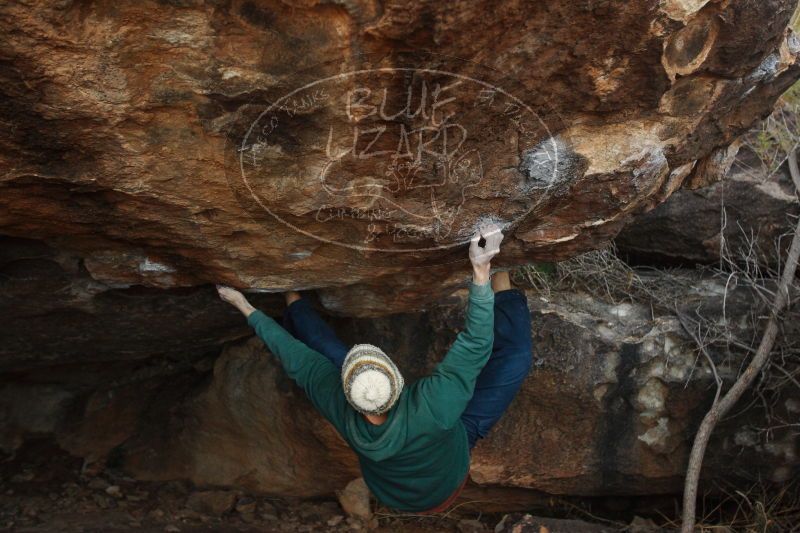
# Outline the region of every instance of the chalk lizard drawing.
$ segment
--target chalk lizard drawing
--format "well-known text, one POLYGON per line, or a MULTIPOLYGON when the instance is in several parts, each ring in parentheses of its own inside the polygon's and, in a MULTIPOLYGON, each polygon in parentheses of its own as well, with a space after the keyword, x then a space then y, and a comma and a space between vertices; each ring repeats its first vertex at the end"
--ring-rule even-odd
MULTIPOLYGON (((537 190, 537 201, 515 208, 503 225, 511 224, 527 215, 557 178, 544 176, 548 171, 557 172, 561 166, 559 151, 563 146, 554 141, 547 126, 529 107, 501 88, 474 78, 439 70, 386 67, 345 73, 318 80, 299 88, 273 103, 251 124, 240 149, 240 165, 243 183, 258 205, 280 222, 298 232, 321 241, 361 250, 409 252, 447 248, 460 245, 474 224, 475 213, 463 210, 471 191, 486 180, 487 167, 480 150, 485 148, 485 140, 504 133, 500 123, 476 131, 477 137, 470 138, 467 129, 456 121, 456 111, 479 109, 506 119, 518 135, 527 135, 529 147, 535 130, 527 130, 520 117, 526 113, 540 126, 546 140, 537 137, 539 144, 519 154, 521 160, 516 169, 521 177, 515 197, 523 198, 525 192, 537 190), (397 242, 398 237, 407 237, 406 245, 418 240, 435 240, 433 246, 399 248, 366 246, 353 242, 337 242, 316 234, 283 217, 254 191, 245 166, 258 170, 265 158, 284 157, 280 142, 267 144, 267 140, 283 120, 276 120, 275 110, 286 113, 286 103, 293 98, 306 105, 299 111, 306 115, 319 112, 318 104, 335 102, 346 103, 345 113, 329 107, 326 116, 335 117, 335 122, 326 125, 321 142, 311 147, 304 167, 312 173, 304 175, 304 184, 319 183, 319 191, 329 196, 314 218, 316 222, 346 218, 361 221, 367 230, 366 242, 376 239, 376 235, 390 235, 397 242), (411 110, 411 93, 399 97, 401 109, 393 114, 387 112, 387 89, 373 91, 356 80, 367 75, 371 83, 381 83, 379 76, 398 73, 414 81, 415 76, 450 77, 456 81, 444 87, 437 82, 429 95, 424 78, 418 107, 411 110), (477 94, 468 91, 442 99, 440 94, 467 83, 477 94), (317 90, 321 96, 312 99, 296 98, 299 92, 317 90), (344 92, 340 93, 319 87, 333 83, 342 83, 344 92), (458 99, 458 104, 444 106, 458 99)), ((491 172, 513 168, 500 166, 493 159, 491 172)))

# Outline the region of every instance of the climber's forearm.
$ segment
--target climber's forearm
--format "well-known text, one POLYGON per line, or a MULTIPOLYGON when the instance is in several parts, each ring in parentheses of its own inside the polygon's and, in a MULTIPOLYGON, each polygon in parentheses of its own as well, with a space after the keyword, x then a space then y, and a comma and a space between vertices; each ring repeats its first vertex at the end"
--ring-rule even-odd
POLYGON ((251 305, 246 299, 242 299, 242 301, 234 304, 237 309, 247 318, 257 309, 251 305))
POLYGON ((480 266, 473 265, 473 283, 477 285, 484 285, 490 282, 490 264, 488 263, 480 266))
POLYGON ((272 318, 260 311, 254 311, 248 317, 247 322, 254 330, 256 334, 264 343, 270 352, 278 358, 287 374, 305 390, 310 397, 315 394, 314 390, 323 380, 329 380, 328 374, 332 373, 338 375, 338 369, 326 358, 321 354, 313 350, 290 334, 272 318))
POLYGON ((482 285, 473 283, 470 287, 465 320, 465 328, 457 336, 455 341, 442 361, 435 368, 432 374, 419 380, 417 390, 419 397, 428 404, 429 408, 443 428, 451 428, 457 422, 473 395, 477 378, 491 356, 494 339, 494 293, 489 282, 482 285))

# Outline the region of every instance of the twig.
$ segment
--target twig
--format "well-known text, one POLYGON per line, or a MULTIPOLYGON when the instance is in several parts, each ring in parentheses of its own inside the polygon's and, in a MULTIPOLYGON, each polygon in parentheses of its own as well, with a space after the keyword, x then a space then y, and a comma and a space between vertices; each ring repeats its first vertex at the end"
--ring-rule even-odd
MULTIPOLYGON (((703 458, 710 436, 717 423, 730 409, 750 386, 767 362, 778 334, 780 313, 786 308, 789 302, 789 290, 794 281, 800 254, 800 222, 798 222, 795 231, 768 322, 757 351, 747 368, 719 401, 715 401, 704 418, 696 435, 690 456, 684 488, 684 495, 682 525, 681 533, 690 533, 694 530, 695 521, 697 490, 703 458)), ((797 191, 800 195, 800 169, 798 165, 796 152, 792 151, 789 155, 790 172, 797 191)))
POLYGON ((774 368, 778 370, 785 375, 788 380, 792 383, 799 388, 800 388, 800 382, 788 371, 780 365, 774 365, 774 368))
POLYGON ((719 375, 715 364, 704 343, 695 333, 693 329, 687 324, 685 316, 676 307, 675 311, 680 323, 683 328, 694 340, 702 354, 704 355, 713 373, 717 389, 715 394, 714 405, 718 402, 722 389, 723 381, 719 375))

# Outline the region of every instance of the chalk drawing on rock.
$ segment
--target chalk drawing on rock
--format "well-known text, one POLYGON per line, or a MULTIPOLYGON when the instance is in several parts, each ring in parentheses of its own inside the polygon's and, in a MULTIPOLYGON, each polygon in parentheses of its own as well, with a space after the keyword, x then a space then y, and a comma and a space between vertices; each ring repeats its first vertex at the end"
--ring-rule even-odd
POLYGON ((238 162, 243 188, 264 212, 291 229, 322 242, 359 250, 395 253, 443 250, 465 245, 480 220, 492 218, 507 228, 525 217, 546 198, 549 187, 572 177, 570 160, 560 161, 566 145, 530 107, 505 89, 473 77, 435 69, 388 67, 353 71, 312 81, 269 104, 250 125, 238 146, 238 162), (497 204, 485 200, 504 196, 516 199, 501 215, 493 212, 497 204), (509 178, 508 160, 519 160, 516 177, 509 178), (347 224, 348 232, 326 230, 328 224, 347 224), (274 177, 291 165, 291 177, 274 177))

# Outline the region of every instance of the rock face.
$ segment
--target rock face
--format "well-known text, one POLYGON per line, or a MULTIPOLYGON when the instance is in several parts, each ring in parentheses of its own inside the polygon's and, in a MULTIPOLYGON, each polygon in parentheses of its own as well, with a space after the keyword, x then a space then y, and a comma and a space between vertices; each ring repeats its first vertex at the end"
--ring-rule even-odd
POLYGON ((500 9, 486 2, 404 2, 364 0, 343 3, 255 1, 143 3, 79 2, 4 2, 0 14, 0 233, 39 240, 82 257, 87 276, 106 286, 189 287, 214 282, 267 289, 322 288, 326 308, 353 316, 422 309, 466 280, 465 241, 479 221, 492 217, 507 227, 506 266, 536 259, 562 259, 592 248, 615 234, 633 214, 654 207, 688 180, 700 180, 710 158, 769 110, 776 97, 800 75, 797 38, 786 29, 794 0, 723 2, 673 0, 507 3, 500 9))
MULTIPOLYGON (((62 364, 67 368, 94 364, 100 373, 156 356, 173 359, 196 359, 205 355, 217 355, 222 342, 248 336, 252 331, 235 311, 220 301, 214 287, 208 286, 164 290, 135 286, 110 287, 94 280, 85 269, 82 257, 59 250, 35 240, 0 237, 0 277, 2 281, 2 302, 0 309, 0 372, 24 371, 62 364)), ((252 294, 252 299, 267 310, 277 311, 277 299, 252 294)))
MULTIPOLYGON (((471 479, 485 489, 483 496, 496 500, 502 488, 537 489, 504 499, 498 508, 522 508, 543 493, 576 496, 673 494, 680 492, 691 436, 714 395, 711 371, 674 315, 652 312, 649 305, 608 303, 581 293, 563 294, 546 298, 529 291, 535 364, 518 397, 488 438, 479 443, 472 458, 471 479)), ((144 380, 126 386, 100 385, 84 402, 74 402, 67 416, 58 410, 56 386, 34 412, 62 422, 51 428, 30 427, 29 431, 52 432, 61 446, 74 454, 111 462, 138 478, 164 480, 186 478, 202 486, 228 486, 265 494, 308 497, 334 494, 359 475, 356 458, 328 423, 323 421, 257 338, 229 345, 204 378, 200 368, 189 368, 172 375, 152 375, 153 387, 144 380), (117 438, 97 438, 104 433, 117 438)), ((397 315, 376 320, 333 320, 346 343, 355 341, 377 343, 393 356, 410 382, 433 369, 463 324, 464 291, 459 291, 450 301, 426 314, 397 315)), ((786 428, 774 429, 768 442, 758 430, 766 416, 760 405, 742 401, 751 406, 724 422, 715 433, 705 465, 707 479, 786 481, 798 469, 797 436, 786 428)), ((721 320, 724 281, 698 278, 681 300, 687 313, 699 308, 712 320, 721 320)), ((744 324, 755 303, 751 295, 739 289, 727 295, 726 312, 731 324, 744 324)), ((767 393, 773 419, 790 420, 797 416, 800 398, 785 393, 767 393)), ((731 380, 742 362, 722 349, 710 348, 722 379, 731 380)))
MULTIPOLYGON (((0 313, 0 453, 15 454, 30 436, 44 437, 83 460, 88 471, 114 465, 141 479, 188 479, 209 489, 207 507, 224 511, 237 502, 223 487, 284 496, 330 496, 359 475, 355 456, 280 369, 236 312, 217 299, 213 282, 252 289, 251 301, 275 317, 283 307, 279 291, 306 288, 348 343, 371 342, 391 352, 409 381, 424 375, 442 357, 463 322, 464 285, 468 278, 465 242, 479 222, 492 219, 506 228, 500 268, 540 260, 561 260, 601 246, 634 217, 663 204, 625 231, 617 241, 631 255, 713 262, 719 234, 717 200, 725 196, 749 227, 769 216, 764 238, 780 233, 794 199, 780 177, 763 184, 739 174, 719 185, 735 153, 731 141, 769 111, 776 97, 800 75, 800 42, 786 27, 796 3, 792 0, 726 1, 649 0, 637 1, 469 2, 161 1, 148 3, 66 2, 3 2, 0 7, 0 313)), ((509 412, 473 455, 471 490, 510 508, 550 494, 582 496, 671 494, 680 489, 690 436, 714 395, 711 375, 674 313, 653 313, 647 303, 614 304, 574 291, 543 296, 530 290, 535 367, 509 412)), ((767 412, 778 420, 796 420, 800 398, 761 389, 759 399, 717 428, 705 465, 705 478, 787 480, 798 470, 797 437, 785 428, 761 432, 767 412)), ((723 316, 720 287, 715 280, 699 279, 680 300, 688 312, 699 304, 716 320, 723 316)), ((758 298, 739 289, 726 300, 725 317, 739 325, 758 311, 758 298)), ((723 378, 730 381, 742 362, 722 349, 713 353, 723 378)), ((786 337, 798 339, 797 322, 787 321, 786 337)))
POLYGON ((637 260, 657 264, 681 263, 686 264, 717 264, 723 255, 733 258, 753 256, 766 265, 776 265, 788 249, 797 216, 800 212, 794 186, 787 169, 783 168, 769 176, 757 171, 754 155, 748 150, 742 150, 726 174, 726 179, 699 188, 679 190, 664 203, 637 218, 635 223, 626 227, 615 239, 618 248, 627 255, 637 260), (721 254, 724 245, 728 252, 721 254))

